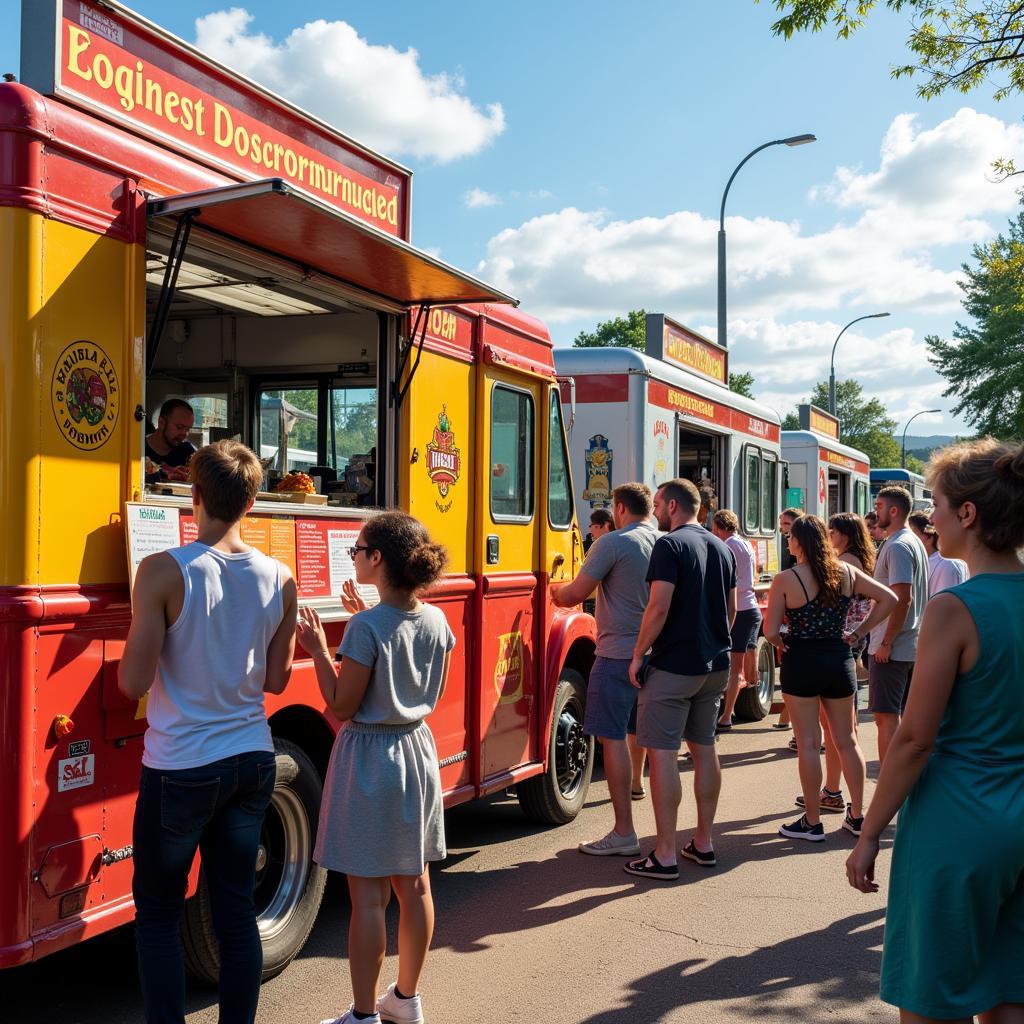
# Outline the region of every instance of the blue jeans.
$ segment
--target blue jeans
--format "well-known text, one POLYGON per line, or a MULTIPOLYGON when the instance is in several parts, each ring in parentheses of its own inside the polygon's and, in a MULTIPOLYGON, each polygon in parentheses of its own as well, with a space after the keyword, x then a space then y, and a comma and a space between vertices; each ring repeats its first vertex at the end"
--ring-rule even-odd
POLYGON ((205 766, 179 770, 142 769, 133 830, 134 865, 133 892, 136 909, 136 936, 146 1024, 183 1024, 185 1004, 184 962, 179 932, 189 871, 198 848, 210 897, 213 924, 220 950, 220 1024, 252 1024, 256 1013, 262 969, 262 953, 254 903, 255 872, 262 823, 275 785, 275 754, 261 751, 232 756, 205 766))

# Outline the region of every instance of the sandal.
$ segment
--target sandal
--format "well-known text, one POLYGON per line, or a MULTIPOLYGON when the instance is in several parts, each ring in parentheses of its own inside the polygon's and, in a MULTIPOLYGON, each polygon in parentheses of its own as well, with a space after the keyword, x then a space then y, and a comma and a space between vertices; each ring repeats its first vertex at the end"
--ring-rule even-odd
POLYGON ((696 848, 692 839, 680 851, 681 855, 701 866, 706 867, 714 867, 717 863, 714 850, 706 851, 701 851, 696 848))
POLYGON ((781 723, 777 722, 772 724, 771 728, 778 730, 791 730, 791 724, 787 722, 788 723, 781 723))
POLYGON ((653 852, 645 857, 638 860, 628 862, 623 866, 626 872, 637 876, 650 878, 654 880, 673 881, 679 878, 678 865, 663 865, 657 861, 653 852))
MULTIPOLYGON (((787 745, 790 750, 794 752, 798 752, 798 747, 796 737, 792 737, 787 745)), ((825 753, 825 747, 823 743, 820 748, 820 753, 825 753)))
POLYGON ((638 801, 643 800, 646 796, 646 789, 642 787, 638 789, 631 789, 631 799, 634 801, 638 801))

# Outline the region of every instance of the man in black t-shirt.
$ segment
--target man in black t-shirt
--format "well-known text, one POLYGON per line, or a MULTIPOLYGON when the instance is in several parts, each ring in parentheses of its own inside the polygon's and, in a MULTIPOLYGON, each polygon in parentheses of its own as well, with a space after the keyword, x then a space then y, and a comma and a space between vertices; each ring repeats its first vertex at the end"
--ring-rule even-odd
POLYGON ((145 454, 147 462, 145 478, 147 483, 162 481, 185 482, 189 480, 188 462, 198 449, 187 439, 195 421, 195 415, 192 406, 186 401, 179 399, 169 399, 163 403, 159 413, 157 428, 145 437, 145 454))
POLYGON ((721 785, 721 772, 714 744, 718 703, 727 686, 731 644, 730 633, 736 611, 736 566, 733 554, 723 542, 696 523, 701 497, 694 483, 679 478, 661 485, 654 498, 654 511, 661 529, 669 532, 655 543, 647 576, 651 592, 629 668, 630 680, 640 688, 637 712, 637 745, 648 749, 657 835, 656 848, 646 857, 626 863, 625 870, 631 874, 663 880, 677 879, 676 830, 681 791, 677 761, 680 744, 685 739, 693 760, 698 823, 691 841, 680 851, 683 856, 707 868, 716 864, 711 833, 721 785), (647 650, 651 653, 644 680, 639 677, 647 650))

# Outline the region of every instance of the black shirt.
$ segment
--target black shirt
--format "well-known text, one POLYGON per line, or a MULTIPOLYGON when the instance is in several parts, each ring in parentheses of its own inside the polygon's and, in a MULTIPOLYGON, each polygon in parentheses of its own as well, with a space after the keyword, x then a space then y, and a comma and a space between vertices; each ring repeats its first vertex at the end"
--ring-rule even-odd
MULTIPOLYGON (((172 468, 187 465, 192 456, 198 449, 189 441, 183 441, 164 455, 157 453, 151 446, 147 438, 145 444, 145 456, 158 465, 166 465, 172 468)), ((150 483, 165 479, 166 474, 161 470, 146 475, 146 482, 150 483)))
POLYGON ((666 622, 653 645, 650 665, 673 674, 700 675, 729 668, 731 643, 728 613, 728 594, 737 584, 735 558, 727 546, 710 532, 695 523, 685 525, 658 539, 654 547, 647 576, 647 582, 665 581, 675 586, 666 622))

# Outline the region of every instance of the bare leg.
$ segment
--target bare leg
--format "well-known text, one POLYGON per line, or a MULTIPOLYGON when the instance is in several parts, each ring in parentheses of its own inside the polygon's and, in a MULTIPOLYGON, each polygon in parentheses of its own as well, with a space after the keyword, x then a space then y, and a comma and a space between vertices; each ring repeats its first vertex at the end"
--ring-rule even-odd
POLYGON ((819 716, 819 702, 817 697, 804 698, 785 694, 784 699, 791 717, 798 749, 798 766, 807 823, 813 826, 820 822, 820 791, 822 780, 820 753, 821 735, 819 716))
POLYGON ((781 726, 790 724, 790 714, 788 706, 784 705, 783 709, 780 711, 777 725, 781 726))
POLYGON ((637 745, 635 733, 627 733, 626 739, 630 755, 632 773, 631 790, 638 793, 644 789, 644 772, 647 755, 646 749, 637 745))
POLYGON ((1024 1004, 1018 1003, 1005 1003, 995 1007, 990 1010, 978 1015, 979 1024, 1024 1024, 1024 1004))
POLYGON ((890 744, 900 721, 900 715, 889 713, 875 713, 874 717, 877 729, 878 750, 879 758, 879 768, 883 764, 890 744))
POLYGON ((434 924, 434 908, 430 886, 429 871, 425 870, 420 876, 395 875, 391 877, 391 883, 400 905, 398 937, 399 963, 397 986, 403 995, 410 996, 416 994, 422 969, 430 946, 434 924))
POLYGON ((722 774, 715 744, 707 745, 688 743, 694 768, 694 792, 697 811, 697 823, 693 838, 694 844, 699 851, 706 852, 713 848, 713 828, 721 786, 722 774))
MULTIPOLYGON (((923 1016, 900 1008, 900 1024, 938 1024, 942 1019, 923 1016)), ((955 1020, 944 1020, 941 1024, 973 1024, 973 1018, 969 1017, 967 1018, 959 1018, 955 1020)), ((1010 1024, 1009 1020, 1005 1024, 1010 1024)), ((998 1022, 998 1024, 1003 1024, 1003 1022, 998 1022)))
POLYGON ((365 878, 349 875, 348 883, 352 907, 349 932, 349 963, 355 1009, 360 1013, 375 1014, 379 976, 386 948, 385 911, 391 895, 391 886, 388 878, 365 878))
POLYGON ((719 720, 721 724, 730 724, 741 684, 740 680, 743 668, 744 654, 733 652, 730 655, 730 666, 727 687, 721 716, 719 720))
POLYGON ((676 841, 678 811, 681 799, 681 787, 678 765, 678 751, 649 748, 648 753, 650 768, 651 796, 655 815, 657 838, 654 853, 658 862, 665 865, 677 864, 676 841))
POLYGON ((622 836, 631 836, 634 832, 630 791, 632 768, 626 741, 601 738, 606 776, 614 814, 614 831, 622 836))
POLYGON ((825 751, 825 778, 824 785, 826 789, 833 793, 840 790, 841 764, 838 749, 829 724, 823 701, 821 701, 820 721, 823 731, 825 751))
POLYGON ((743 657, 743 681, 740 688, 756 685, 757 681, 757 665, 756 648, 752 648, 747 650, 743 657))
POLYGON ((850 796, 850 812, 854 818, 863 816, 863 798, 866 776, 865 761, 854 730, 850 710, 853 700, 853 696, 839 700, 825 699, 822 703, 837 750, 837 759, 841 761, 843 775, 846 780, 850 796))

